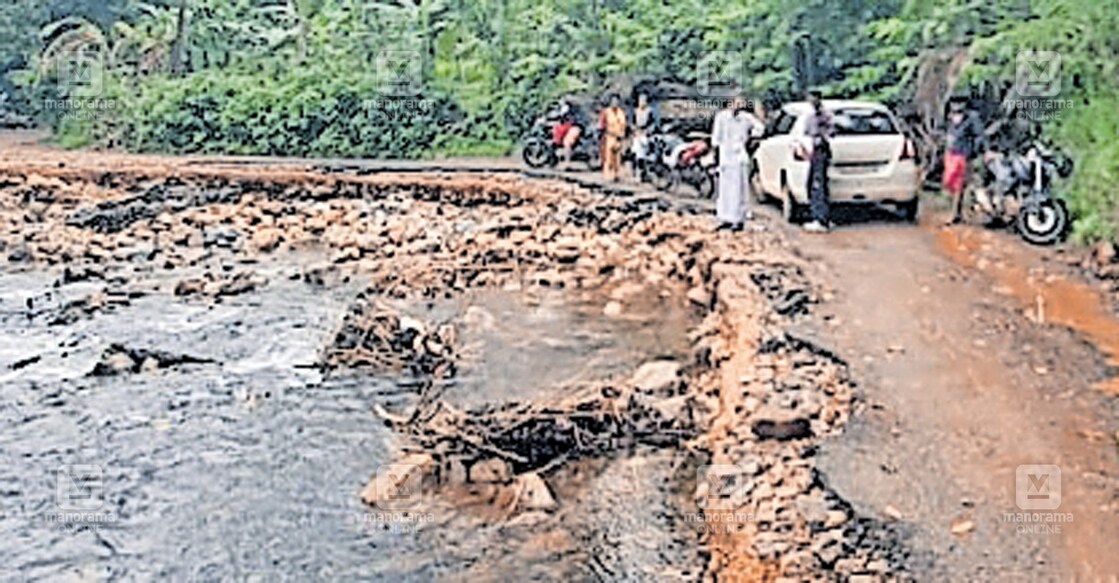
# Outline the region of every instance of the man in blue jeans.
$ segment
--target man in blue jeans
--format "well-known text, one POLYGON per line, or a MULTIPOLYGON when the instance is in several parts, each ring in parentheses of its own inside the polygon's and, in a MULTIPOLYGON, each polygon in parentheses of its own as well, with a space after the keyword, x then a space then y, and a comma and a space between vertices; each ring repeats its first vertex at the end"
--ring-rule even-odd
POLYGON ((830 141, 834 132, 832 116, 823 105, 821 92, 812 90, 807 97, 814 111, 807 121, 806 134, 810 141, 809 172, 806 186, 808 195, 811 221, 803 226, 806 232, 822 233, 828 231, 830 220, 828 181, 827 173, 831 158, 830 141))

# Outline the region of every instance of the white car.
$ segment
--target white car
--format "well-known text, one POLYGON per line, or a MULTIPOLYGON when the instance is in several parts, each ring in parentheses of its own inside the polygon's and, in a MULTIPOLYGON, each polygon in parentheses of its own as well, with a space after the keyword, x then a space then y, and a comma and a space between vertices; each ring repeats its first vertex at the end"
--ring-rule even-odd
MULTIPOLYGON (((830 201, 834 203, 886 203, 894 205, 907 220, 915 220, 918 209, 919 175, 914 144, 902 133, 894 116, 886 106, 874 102, 825 100, 822 105, 833 115, 834 136, 831 142, 832 158, 828 172, 830 201)), ((791 222, 798 220, 807 201, 808 154, 812 143, 805 135, 806 123, 812 112, 809 102, 796 102, 782 106, 767 125, 765 134, 755 151, 751 180, 756 197, 772 196, 780 200, 785 218, 791 222)))

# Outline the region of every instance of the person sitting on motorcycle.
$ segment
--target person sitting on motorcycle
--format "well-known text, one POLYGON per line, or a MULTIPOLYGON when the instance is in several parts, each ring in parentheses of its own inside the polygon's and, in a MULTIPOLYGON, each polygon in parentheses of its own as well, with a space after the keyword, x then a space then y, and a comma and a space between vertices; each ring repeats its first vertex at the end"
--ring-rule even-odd
POLYGON ((574 147, 582 135, 585 127, 585 117, 580 106, 569 96, 565 96, 560 101, 555 111, 557 122, 552 130, 552 138, 555 145, 562 148, 562 161, 566 164, 570 164, 574 147))

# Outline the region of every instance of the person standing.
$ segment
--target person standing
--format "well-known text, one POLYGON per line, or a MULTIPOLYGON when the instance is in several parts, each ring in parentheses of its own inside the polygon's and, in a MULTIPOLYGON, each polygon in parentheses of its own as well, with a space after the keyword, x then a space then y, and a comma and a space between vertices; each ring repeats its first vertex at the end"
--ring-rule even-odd
POLYGON ((951 196, 952 214, 947 224, 951 225, 960 223, 962 219, 963 199, 968 180, 969 168, 972 158, 982 145, 984 138, 984 133, 977 114, 966 109, 964 99, 954 99, 949 102, 942 188, 951 196))
POLYGON ((717 153, 719 169, 716 214, 720 230, 741 230, 751 213, 747 207, 748 197, 749 156, 746 144, 750 138, 761 126, 759 121, 746 109, 746 101, 740 96, 736 96, 728 108, 718 112, 714 119, 712 131, 712 144, 717 153))
POLYGON ((640 181, 644 180, 647 162, 650 134, 655 131, 658 122, 656 111, 648 102, 648 97, 644 92, 638 95, 637 104, 633 111, 634 133, 632 146, 634 173, 635 177, 640 181))
POLYGON ((620 100, 617 94, 612 94, 607 107, 602 110, 599 120, 599 128, 602 132, 602 150, 603 176, 607 181, 616 182, 621 168, 621 154, 627 127, 627 118, 625 110, 621 107, 620 100))
POLYGON ((810 232, 828 232, 830 217, 828 169, 831 161, 831 140, 834 133, 833 116, 824 106, 821 93, 813 90, 809 95, 809 102, 812 108, 812 113, 807 121, 805 133, 810 142, 809 163, 809 170, 806 187, 809 201, 810 222, 804 225, 804 230, 810 232))

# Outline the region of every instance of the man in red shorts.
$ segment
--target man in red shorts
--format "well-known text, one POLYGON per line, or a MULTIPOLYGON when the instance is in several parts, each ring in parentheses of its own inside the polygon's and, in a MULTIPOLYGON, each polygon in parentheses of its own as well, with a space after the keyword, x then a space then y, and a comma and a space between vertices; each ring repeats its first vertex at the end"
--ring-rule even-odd
POLYGON ((983 129, 976 113, 968 110, 963 99, 954 99, 949 102, 949 111, 947 121, 947 133, 942 182, 942 186, 952 199, 952 215, 947 224, 956 224, 962 221, 963 200, 968 178, 970 161, 980 149, 984 138, 983 129))

